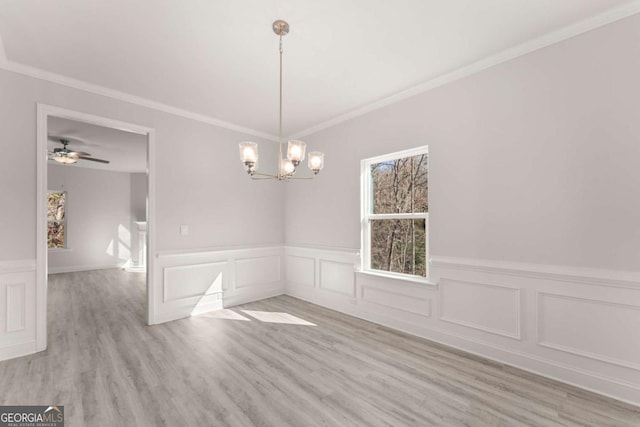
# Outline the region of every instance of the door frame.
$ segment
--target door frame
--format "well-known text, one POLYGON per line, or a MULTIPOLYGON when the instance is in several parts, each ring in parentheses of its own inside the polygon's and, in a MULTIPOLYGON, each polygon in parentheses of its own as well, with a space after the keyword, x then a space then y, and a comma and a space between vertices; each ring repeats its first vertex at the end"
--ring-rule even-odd
POLYGON ((48 139, 48 117, 56 117, 73 120, 119 130, 145 135, 147 139, 147 257, 146 264, 147 268, 146 283, 146 322, 150 325, 155 323, 154 289, 155 227, 155 129, 148 127, 116 120, 45 104, 37 103, 37 146, 36 153, 37 157, 36 206, 37 211, 36 244, 36 351, 44 351, 47 347, 47 305, 48 271, 47 260, 48 256, 47 239, 47 205, 46 201, 48 189, 47 167, 48 155, 47 143, 48 139))

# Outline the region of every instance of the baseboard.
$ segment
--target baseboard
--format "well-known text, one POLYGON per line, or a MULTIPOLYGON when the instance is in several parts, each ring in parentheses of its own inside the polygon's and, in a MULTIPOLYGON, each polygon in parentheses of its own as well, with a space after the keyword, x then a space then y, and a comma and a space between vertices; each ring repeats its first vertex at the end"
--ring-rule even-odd
POLYGON ((0 361, 11 359, 24 356, 35 353, 37 352, 37 348, 36 341, 34 340, 23 343, 11 345, 4 347, 0 347, 0 361))
POLYGON ((121 268, 127 263, 123 261, 123 262, 113 264, 93 265, 72 266, 52 267, 48 267, 48 274, 53 274, 68 273, 85 271, 121 268))

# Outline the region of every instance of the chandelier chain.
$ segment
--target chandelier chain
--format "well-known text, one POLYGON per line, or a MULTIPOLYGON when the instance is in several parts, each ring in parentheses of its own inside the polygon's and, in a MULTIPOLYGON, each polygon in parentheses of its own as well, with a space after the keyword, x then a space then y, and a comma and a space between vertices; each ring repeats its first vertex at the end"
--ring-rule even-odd
POLYGON ((278 174, 279 177, 282 173, 282 126, 283 104, 283 79, 282 60, 283 55, 282 38, 282 34, 279 37, 279 134, 278 143, 279 145, 278 174))

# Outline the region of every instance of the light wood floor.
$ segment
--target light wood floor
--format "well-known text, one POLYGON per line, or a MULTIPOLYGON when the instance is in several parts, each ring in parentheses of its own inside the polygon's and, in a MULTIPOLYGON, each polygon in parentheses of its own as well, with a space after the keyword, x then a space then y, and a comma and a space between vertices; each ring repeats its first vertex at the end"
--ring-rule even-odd
POLYGON ((640 426, 640 409, 472 356, 288 297, 278 297, 217 312, 150 327, 144 325, 144 280, 141 274, 112 270, 50 275, 49 290, 49 350, 41 353, 0 363, 0 404, 64 404, 68 426, 358 426, 640 426))

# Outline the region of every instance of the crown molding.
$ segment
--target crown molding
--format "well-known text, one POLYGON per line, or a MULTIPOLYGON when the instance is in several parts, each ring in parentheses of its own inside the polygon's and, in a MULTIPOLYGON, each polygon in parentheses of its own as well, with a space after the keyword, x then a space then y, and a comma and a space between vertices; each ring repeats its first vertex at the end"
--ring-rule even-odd
MULTIPOLYGON (((489 68, 617 21, 636 14, 640 13, 640 0, 634 1, 554 31, 532 40, 490 56, 382 99, 373 102, 291 135, 287 138, 293 139, 307 136, 349 120, 472 75, 489 68)), ((166 113, 272 141, 278 142, 277 136, 215 118, 98 85, 11 61, 6 56, 1 36, 0 37, 0 69, 99 95, 166 113)))
POLYGON ((5 57, 3 57, 3 49, 0 38, 0 69, 61 85, 121 101, 173 115, 219 127, 272 141, 279 141, 276 136, 222 120, 168 105, 105 87, 40 69, 10 61, 5 57))
POLYGON ((385 98, 373 102, 289 136, 290 139, 296 139, 313 134, 341 123, 434 89, 480 72, 489 68, 560 42, 636 14, 640 13, 640 0, 635 0, 622 6, 616 7, 602 13, 546 34, 534 39, 485 58, 438 77, 429 80, 385 98))

